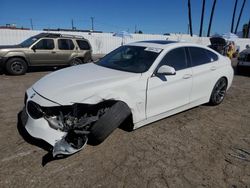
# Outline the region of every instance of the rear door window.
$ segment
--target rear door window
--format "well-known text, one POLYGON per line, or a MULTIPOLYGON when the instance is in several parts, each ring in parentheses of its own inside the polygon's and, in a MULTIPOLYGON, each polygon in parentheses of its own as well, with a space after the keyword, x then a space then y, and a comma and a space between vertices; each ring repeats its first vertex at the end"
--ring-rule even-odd
POLYGON ((44 39, 40 40, 36 45, 35 43, 35 48, 38 50, 50 50, 54 49, 54 40, 52 39, 44 39))
POLYGON ((71 39, 58 39, 58 48, 61 50, 73 50, 75 46, 74 45, 71 39))
POLYGON ((90 46, 88 42, 83 40, 76 40, 76 41, 78 45, 81 50, 90 50, 90 46))
POLYGON ((202 48, 196 47, 189 47, 189 50, 192 62, 192 66, 198 66, 204 64, 210 63, 218 60, 218 56, 214 53, 208 50, 202 48))

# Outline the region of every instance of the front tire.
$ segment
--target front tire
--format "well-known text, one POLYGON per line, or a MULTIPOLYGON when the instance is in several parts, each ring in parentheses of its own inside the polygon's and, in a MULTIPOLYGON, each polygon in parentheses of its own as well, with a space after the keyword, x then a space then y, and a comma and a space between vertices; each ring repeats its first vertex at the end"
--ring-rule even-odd
POLYGON ((14 75, 22 75, 26 73, 28 66, 27 68, 27 64, 23 59, 19 58, 12 58, 8 60, 6 64, 6 70, 9 74, 14 75))
POLYGON ((110 134, 124 122, 131 113, 130 109, 127 105, 127 104, 121 101, 118 101, 106 111, 104 115, 102 115, 100 119, 91 127, 90 132, 90 139, 93 144, 99 144, 105 140, 110 134))
POLYGON ((210 99, 209 103, 214 106, 214 105, 218 105, 223 101, 226 94, 227 84, 227 79, 223 77, 224 78, 220 78, 216 83, 213 89, 210 99))

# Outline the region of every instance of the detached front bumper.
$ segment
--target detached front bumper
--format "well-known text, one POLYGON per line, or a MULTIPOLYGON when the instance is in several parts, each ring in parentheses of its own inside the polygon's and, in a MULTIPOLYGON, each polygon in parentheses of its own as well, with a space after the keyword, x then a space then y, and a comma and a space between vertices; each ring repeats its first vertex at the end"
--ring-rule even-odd
POLYGON ((22 123, 27 131, 32 137, 44 140, 45 141, 51 145, 54 146, 56 142, 57 142, 63 138, 66 134, 66 132, 63 132, 59 130, 56 130, 50 127, 47 121, 43 118, 37 119, 33 119, 27 112, 27 108, 25 107, 22 112, 22 123))

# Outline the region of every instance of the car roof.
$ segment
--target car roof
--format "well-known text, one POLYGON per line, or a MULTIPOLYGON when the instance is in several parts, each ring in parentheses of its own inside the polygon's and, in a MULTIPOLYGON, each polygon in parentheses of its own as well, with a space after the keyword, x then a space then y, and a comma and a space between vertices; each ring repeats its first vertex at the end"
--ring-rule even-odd
POLYGON ((244 49, 244 50, 239 53, 241 54, 250 54, 250 48, 246 49, 244 49))
POLYGON ((157 48, 166 49, 170 47, 198 47, 208 49, 211 51, 215 51, 206 46, 198 44, 185 42, 178 41, 162 40, 148 40, 144 41, 140 41, 128 44, 125 45, 139 46, 146 47, 150 47, 157 48))

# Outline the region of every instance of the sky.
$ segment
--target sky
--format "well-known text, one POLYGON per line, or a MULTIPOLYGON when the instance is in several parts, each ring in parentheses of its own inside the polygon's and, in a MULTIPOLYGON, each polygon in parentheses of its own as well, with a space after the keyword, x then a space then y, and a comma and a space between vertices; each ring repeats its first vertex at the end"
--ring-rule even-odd
MULTIPOLYGON (((91 29, 91 17, 94 17, 94 29, 106 32, 116 32, 124 30, 133 33, 135 29, 140 30, 144 33, 156 34, 173 33, 187 33, 188 29, 188 19, 187 0, 60 0, 44 0, 40 1, 36 0, 0 0, 0 25, 11 24, 15 24, 19 27, 31 27, 30 19, 32 19, 34 29, 53 28, 71 28, 73 18, 74 27, 78 29, 91 29)), ((214 17, 210 34, 230 32, 233 11, 235 0, 217 0, 216 8, 214 13, 214 17)), ((191 0, 193 31, 194 34, 199 34, 201 12, 202 6, 202 0, 191 0)), ((206 35, 212 6, 214 0, 206 0, 206 4, 203 28, 203 35, 206 35)), ((250 1, 246 0, 245 6, 239 26, 238 30, 242 30, 242 25, 250 20, 250 1)), ((240 10, 243 0, 238 0, 238 5, 236 13, 235 25, 236 25, 240 10)))

